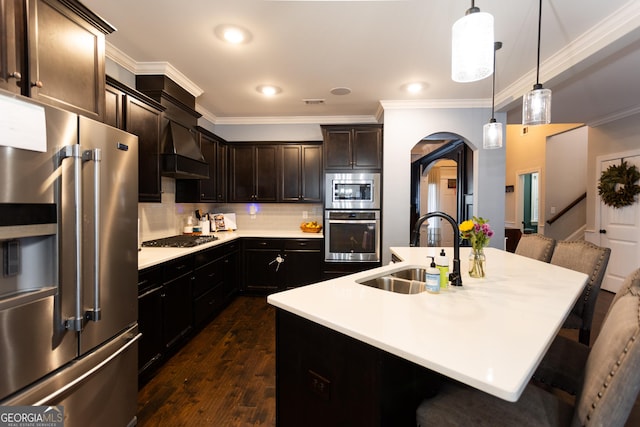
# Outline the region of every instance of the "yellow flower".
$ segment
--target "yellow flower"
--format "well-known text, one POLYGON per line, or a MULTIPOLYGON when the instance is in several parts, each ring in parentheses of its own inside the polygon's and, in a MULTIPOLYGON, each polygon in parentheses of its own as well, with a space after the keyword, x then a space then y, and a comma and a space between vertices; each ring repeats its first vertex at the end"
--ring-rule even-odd
POLYGON ((459 229, 462 232, 466 232, 472 230, 474 227, 474 222, 471 220, 468 220, 464 221, 460 224, 459 229))

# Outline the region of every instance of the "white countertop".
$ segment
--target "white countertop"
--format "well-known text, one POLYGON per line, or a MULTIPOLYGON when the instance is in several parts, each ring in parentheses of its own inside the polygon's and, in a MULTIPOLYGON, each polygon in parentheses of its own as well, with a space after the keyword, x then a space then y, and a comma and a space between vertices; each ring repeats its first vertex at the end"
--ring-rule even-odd
MULTIPOLYGON (((413 266, 427 266, 426 255, 436 255, 440 248, 416 248, 392 247, 390 251, 404 261, 398 263, 270 295, 267 300, 270 304, 362 341, 508 401, 517 400, 586 283, 587 275, 492 248, 485 248, 487 277, 482 279, 470 278, 467 272, 469 248, 461 248, 461 265, 463 286, 437 294, 422 293, 412 295, 398 294, 358 284, 356 281, 413 266)), ((451 261, 453 248, 445 248, 451 261)))
POLYGON ((218 240, 205 244, 187 248, 166 248, 144 247, 138 252, 138 269, 140 270, 187 255, 200 251, 243 237, 270 238, 323 238, 323 233, 306 233, 299 230, 238 230, 234 231, 228 231, 211 233, 219 238, 218 240))

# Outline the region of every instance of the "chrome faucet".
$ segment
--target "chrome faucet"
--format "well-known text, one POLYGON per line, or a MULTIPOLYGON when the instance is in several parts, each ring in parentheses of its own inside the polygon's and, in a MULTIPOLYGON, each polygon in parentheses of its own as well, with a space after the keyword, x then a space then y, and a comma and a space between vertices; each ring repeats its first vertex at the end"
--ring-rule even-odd
POLYGON ((448 214, 441 212, 429 212, 418 219, 415 224, 412 233, 411 243, 410 246, 413 247, 419 246, 420 228, 424 221, 433 217, 439 217, 447 220, 452 226, 454 233, 454 248, 453 271, 450 273, 449 278, 452 286, 462 286, 462 282, 460 270, 460 231, 457 222, 448 214))

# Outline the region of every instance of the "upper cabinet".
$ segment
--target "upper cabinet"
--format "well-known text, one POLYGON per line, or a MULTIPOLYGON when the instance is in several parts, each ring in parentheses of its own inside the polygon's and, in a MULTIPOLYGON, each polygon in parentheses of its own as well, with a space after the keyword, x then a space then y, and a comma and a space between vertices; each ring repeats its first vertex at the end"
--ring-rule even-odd
POLYGON ((230 187, 229 202, 245 202, 249 201, 274 202, 278 201, 278 175, 277 171, 278 159, 278 145, 267 144, 240 143, 242 144, 229 144, 229 167, 230 187))
POLYGON ((112 33, 115 29, 99 18, 78 1, 72 0, 0 0, 0 22, 3 26, 0 37, 0 87, 38 100, 45 103, 98 120, 103 121, 105 99, 105 34, 112 33))
POLYGON ((19 94, 21 93, 24 51, 24 30, 23 19, 25 11, 24 5, 22 1, 14 0, 0 0, 0 88, 19 94))
POLYGON ((281 150, 280 191, 280 201, 285 202, 305 202, 322 203, 322 179, 323 175, 322 166, 322 146, 317 144, 297 144, 295 145, 282 145, 281 150))
POLYGON ((161 188, 159 156, 160 133, 162 113, 164 109, 160 104, 143 94, 116 81, 107 76, 106 96, 105 123, 124 130, 138 136, 139 163, 138 167, 139 173, 138 183, 139 187, 139 202, 161 202, 161 188))
POLYGON ((229 143, 229 202, 290 202, 321 203, 323 194, 322 189, 322 146, 319 142, 299 143, 247 143, 229 143))
POLYGON ((176 202, 212 202, 223 203, 227 201, 227 154, 228 150, 226 141, 203 128, 197 127, 197 137, 201 150, 206 162, 209 166, 209 179, 198 180, 188 179, 176 179, 176 202))
POLYGON ((382 167, 382 125, 358 125, 354 126, 322 126, 324 142, 324 170, 348 170, 353 169, 372 170, 380 170, 382 167))

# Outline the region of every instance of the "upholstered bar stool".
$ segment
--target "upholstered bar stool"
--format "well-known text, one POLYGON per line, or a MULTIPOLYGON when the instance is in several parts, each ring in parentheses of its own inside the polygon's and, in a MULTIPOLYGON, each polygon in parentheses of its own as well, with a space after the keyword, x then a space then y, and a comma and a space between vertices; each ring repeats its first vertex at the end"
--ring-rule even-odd
MULTIPOLYGON (((539 366, 534 374, 534 381, 551 387, 560 389, 572 395, 576 395, 580 389, 583 371, 590 351, 589 346, 583 344, 561 335, 557 335, 539 366)), ((632 289, 640 289, 640 268, 627 277, 611 303, 610 307, 614 306, 617 300, 632 292, 632 289)), ((607 320, 608 312, 604 320, 607 320)))
POLYGON ((544 236, 540 234, 523 234, 521 237, 515 250, 516 254, 539 260, 545 262, 550 262, 556 242, 555 239, 544 236))
POLYGON ((564 324, 562 328, 573 329, 579 329, 579 342, 589 346, 592 321, 596 301, 609 259, 611 250, 582 240, 575 241, 557 241, 551 259, 549 263, 588 274, 589 278, 583 291, 564 324))
POLYGON ((416 419, 418 427, 437 426, 509 426, 596 426, 623 427, 640 391, 640 283, 638 270, 632 273, 631 284, 624 294, 619 296, 610 307, 600 332, 584 364, 579 382, 579 392, 574 405, 532 383, 527 386, 517 402, 511 403, 475 389, 452 381, 444 385, 435 397, 424 400, 417 410, 416 419))

